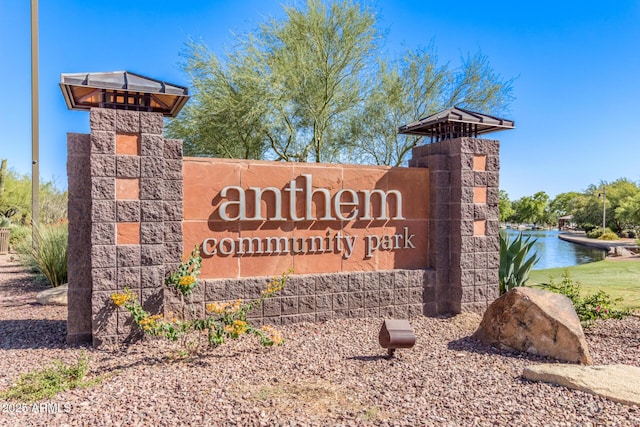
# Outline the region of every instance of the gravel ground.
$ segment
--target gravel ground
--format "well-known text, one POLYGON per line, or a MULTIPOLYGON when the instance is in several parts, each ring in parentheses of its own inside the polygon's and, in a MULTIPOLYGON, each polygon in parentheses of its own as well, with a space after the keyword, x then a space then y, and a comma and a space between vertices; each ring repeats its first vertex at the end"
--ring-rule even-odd
MULTIPOLYGON (((481 319, 473 315, 461 315, 450 318, 423 318, 411 319, 418 341, 412 350, 397 350, 394 360, 386 360, 377 340, 381 319, 334 320, 321 324, 299 324, 282 328, 287 342, 279 348, 263 349, 252 339, 242 339, 191 359, 179 357, 178 346, 154 340, 125 347, 99 351, 65 344, 66 307, 41 306, 33 303, 35 293, 44 288, 7 256, 0 256, 0 390, 4 390, 21 374, 57 359, 72 363, 85 351, 90 357, 90 377, 102 376, 101 384, 61 393, 53 399, 34 406, 1 401, 0 425, 77 426, 165 426, 188 425, 215 426, 338 425, 353 426, 530 425, 573 426, 577 425, 640 426, 640 408, 627 406, 585 393, 547 384, 530 382, 521 378, 524 366, 550 360, 500 351, 469 339, 481 319)), ((630 317, 622 321, 600 322, 586 333, 595 364, 623 363, 640 366, 640 318, 630 317)))

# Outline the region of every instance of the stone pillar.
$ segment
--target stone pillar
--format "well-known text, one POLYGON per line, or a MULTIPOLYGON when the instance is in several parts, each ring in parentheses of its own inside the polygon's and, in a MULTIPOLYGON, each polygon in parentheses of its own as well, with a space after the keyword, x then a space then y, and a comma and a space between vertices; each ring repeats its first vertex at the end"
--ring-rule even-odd
POLYGON ((68 187, 68 307, 67 330, 67 342, 72 344, 91 341, 92 331, 92 313, 91 304, 92 282, 90 265, 91 231, 92 217, 90 156, 91 146, 90 135, 69 133, 67 137, 67 144, 68 160, 67 165, 68 187))
POLYGON ((429 251, 430 267, 435 270, 435 304, 425 304, 425 315, 456 313, 463 311, 482 312, 498 295, 499 243, 498 203, 499 199, 499 141, 463 137, 425 145, 414 148, 409 166, 429 168, 431 177, 431 210, 429 232, 429 251))
POLYGON ((163 139, 163 114, 96 108, 90 112, 91 135, 69 135, 69 276, 70 293, 68 323, 68 341, 92 337, 94 346, 124 341, 137 337, 138 331, 125 309, 116 309, 111 300, 111 294, 129 288, 135 293, 146 310, 155 313, 163 311, 165 272, 179 263, 182 255, 182 176, 181 169, 182 145, 180 141, 163 139))

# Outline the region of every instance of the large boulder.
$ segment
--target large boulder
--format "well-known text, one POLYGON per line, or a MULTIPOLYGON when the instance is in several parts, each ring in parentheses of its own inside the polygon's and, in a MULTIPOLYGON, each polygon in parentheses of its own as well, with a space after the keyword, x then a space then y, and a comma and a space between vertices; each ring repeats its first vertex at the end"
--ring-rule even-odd
POLYGON ((49 289, 39 292, 36 296, 36 300, 39 304, 48 305, 61 305, 66 306, 68 303, 68 284, 63 284, 63 285, 49 289))
POLYGON ((571 302, 566 296, 538 289, 523 287, 517 287, 503 295, 492 303, 487 309, 480 325, 473 337, 488 345, 492 345, 504 349, 513 350, 550 357, 559 360, 589 365, 593 364, 579 319, 571 302))

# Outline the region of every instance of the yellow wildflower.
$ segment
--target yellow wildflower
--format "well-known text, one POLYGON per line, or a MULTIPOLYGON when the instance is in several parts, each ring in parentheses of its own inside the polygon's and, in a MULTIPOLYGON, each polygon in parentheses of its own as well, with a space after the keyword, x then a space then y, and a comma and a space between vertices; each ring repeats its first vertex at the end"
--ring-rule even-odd
POLYGON ((130 295, 126 293, 122 294, 115 293, 111 295, 111 298, 114 304, 119 307, 123 305, 125 303, 130 299, 130 295))
POLYGON ((212 303, 206 304, 206 310, 215 314, 220 315, 224 313, 226 309, 229 304, 227 303, 221 303, 216 302, 212 303))
POLYGON ((269 325, 266 325, 261 328, 262 330, 263 331, 269 335, 269 339, 275 344, 273 345, 279 345, 283 343, 284 342, 284 338, 281 332, 275 328, 269 325))
POLYGON ((194 276, 188 275, 190 276, 184 276, 180 278, 179 282, 179 286, 185 287, 189 287, 193 284, 194 284, 196 280, 194 276))
POLYGON ((224 331, 228 334, 234 334, 235 330, 235 328, 233 326, 229 325, 225 325, 224 327, 224 331))
POLYGON ((240 320, 234 320, 233 324, 236 334, 240 335, 246 332, 248 325, 247 327, 247 322, 240 320))
POLYGON ((237 299, 231 306, 231 308, 229 311, 233 313, 233 312, 237 312, 240 308, 242 304, 242 300, 241 299, 237 299))

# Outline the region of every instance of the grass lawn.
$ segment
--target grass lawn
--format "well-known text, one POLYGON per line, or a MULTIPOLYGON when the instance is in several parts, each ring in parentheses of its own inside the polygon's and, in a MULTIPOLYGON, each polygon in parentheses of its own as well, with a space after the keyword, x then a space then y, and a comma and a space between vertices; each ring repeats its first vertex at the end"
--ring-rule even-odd
POLYGON ((565 268, 559 268, 531 271, 527 285, 532 285, 538 283, 545 283, 549 281, 551 275, 557 284, 561 280, 564 270, 569 270, 570 276, 574 281, 578 281, 581 285, 583 295, 590 294, 602 290, 609 294, 613 299, 622 298, 616 305, 620 308, 629 308, 635 311, 640 310, 640 259, 633 259, 629 260, 606 260, 565 268))

